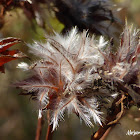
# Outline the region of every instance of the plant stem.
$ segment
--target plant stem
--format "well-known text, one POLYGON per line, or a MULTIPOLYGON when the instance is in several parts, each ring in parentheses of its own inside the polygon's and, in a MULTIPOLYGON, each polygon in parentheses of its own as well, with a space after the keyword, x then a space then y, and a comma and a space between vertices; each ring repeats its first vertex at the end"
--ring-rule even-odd
POLYGON ((43 121, 42 110, 39 110, 38 119, 37 127, 36 131, 36 135, 35 140, 40 140, 42 129, 43 121))
POLYGON ((53 126, 54 125, 48 125, 47 133, 46 136, 46 140, 52 140, 53 134, 52 130, 53 126))
POLYGON ((124 112, 123 107, 123 100, 125 99, 123 94, 122 96, 119 95, 114 101, 112 104, 111 109, 113 112, 113 113, 108 115, 106 118, 107 121, 105 125, 104 123, 103 126, 99 128, 97 132, 91 137, 91 140, 100 140, 98 139, 104 140, 105 138, 109 133, 112 128, 113 127, 115 126, 122 116, 123 114, 123 110, 124 112), (117 103, 120 102, 120 104, 118 105, 115 104, 117 103), (118 115, 119 113, 119 117, 117 117, 118 115))

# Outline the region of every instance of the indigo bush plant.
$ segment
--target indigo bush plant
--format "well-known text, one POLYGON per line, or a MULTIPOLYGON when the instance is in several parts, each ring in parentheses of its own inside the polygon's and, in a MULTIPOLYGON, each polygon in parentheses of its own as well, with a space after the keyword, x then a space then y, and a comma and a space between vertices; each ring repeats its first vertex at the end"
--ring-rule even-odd
MULTIPOLYGON (((46 34, 44 42, 34 40, 32 44, 15 37, 2 38, 0 41, 0 72, 5 72, 5 63, 21 58, 25 58, 19 63, 17 65, 18 70, 22 69, 24 74, 27 76, 21 80, 15 78, 18 82, 13 83, 14 87, 22 89, 20 95, 29 95, 36 103, 38 114, 38 120, 35 139, 37 140, 41 139, 41 134, 43 127, 43 123, 45 116, 47 116, 48 128, 46 136, 46 140, 52 140, 53 133, 57 130, 60 123, 64 124, 64 116, 67 114, 74 114, 88 126, 92 128, 97 124, 100 128, 91 136, 91 140, 105 139, 111 128, 116 125, 130 107, 135 106, 140 107, 140 31, 129 25, 126 20, 125 26, 118 16, 118 13, 123 7, 118 8, 112 0, 39 0, 0 0, 0 30, 4 27, 6 22, 5 18, 8 12, 14 9, 22 10, 23 14, 30 20, 31 26, 37 35, 36 25, 38 25, 46 34), (28 47, 30 53, 23 54, 27 52, 16 50, 8 50, 9 48, 18 43, 22 43, 28 47), (51 23, 52 17, 55 17, 55 21, 59 22, 64 25, 61 33, 55 32, 51 23), (121 26, 124 27, 119 39, 117 37, 121 26), (38 57, 36 60, 32 61, 32 56, 38 57), (29 63, 24 59, 29 59, 31 63, 29 63), (52 34, 49 33, 53 30, 52 34)), ((33 39, 32 36, 29 37, 33 39)))

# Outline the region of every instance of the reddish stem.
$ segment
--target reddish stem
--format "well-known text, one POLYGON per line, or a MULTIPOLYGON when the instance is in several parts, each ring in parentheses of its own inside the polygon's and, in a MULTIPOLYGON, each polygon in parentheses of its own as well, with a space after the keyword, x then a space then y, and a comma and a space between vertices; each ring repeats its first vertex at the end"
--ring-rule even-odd
POLYGON ((40 140, 42 129, 43 121, 43 117, 42 116, 38 118, 37 128, 36 131, 36 135, 35 140, 40 140))
POLYGON ((53 134, 53 130, 52 132, 53 126, 54 125, 48 125, 47 133, 46 136, 46 140, 52 140, 53 134))
POLYGON ((108 134, 112 128, 112 127, 116 125, 119 119, 113 124, 108 125, 108 123, 113 122, 116 118, 116 117, 121 110, 121 106, 120 105, 116 106, 116 104, 121 98, 121 96, 118 96, 114 101, 112 104, 112 108, 111 109, 113 110, 113 114, 111 115, 109 114, 106 118, 107 121, 105 125, 104 123, 103 126, 99 128, 97 132, 91 137, 91 140, 97 140, 101 139, 104 140, 104 139, 108 134))

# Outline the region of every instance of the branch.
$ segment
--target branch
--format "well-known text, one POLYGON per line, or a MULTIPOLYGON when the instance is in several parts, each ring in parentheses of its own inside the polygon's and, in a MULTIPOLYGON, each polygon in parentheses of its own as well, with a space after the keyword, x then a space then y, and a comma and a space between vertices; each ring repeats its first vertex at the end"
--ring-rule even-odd
POLYGON ((53 128, 53 124, 50 125, 50 112, 49 109, 47 113, 48 127, 46 136, 46 140, 52 140, 53 134, 53 130, 52 132, 53 128))
POLYGON ((104 140, 105 138, 108 134, 112 128, 113 127, 115 126, 122 116, 124 111, 123 102, 123 101, 126 97, 123 95, 119 95, 114 101, 112 104, 111 109, 111 111, 114 111, 106 117, 107 122, 105 123, 107 124, 103 124, 103 126, 99 128, 97 132, 91 136, 91 140, 97 140, 101 139, 104 140))
POLYGON ((42 110, 39 110, 38 119, 37 127, 35 140, 40 140, 41 133, 42 131, 43 119, 42 114, 42 110))
POLYGON ((51 125, 48 125, 47 133, 46 136, 46 140, 52 140, 53 134, 53 130, 52 132, 53 127, 52 123, 51 125))

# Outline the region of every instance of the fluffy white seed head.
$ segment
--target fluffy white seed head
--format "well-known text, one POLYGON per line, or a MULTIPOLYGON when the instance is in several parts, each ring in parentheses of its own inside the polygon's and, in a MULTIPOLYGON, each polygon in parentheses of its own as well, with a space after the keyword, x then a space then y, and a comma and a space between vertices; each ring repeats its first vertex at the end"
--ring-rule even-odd
POLYGON ((108 42, 101 36, 98 42, 93 35, 93 37, 89 37, 87 31, 83 31, 83 33, 78 33, 75 27, 65 36, 57 33, 53 36, 47 36, 46 39, 47 43, 43 43, 35 42, 35 44, 29 46, 32 53, 44 59, 37 62, 29 67, 28 64, 22 62, 18 66, 18 68, 22 68, 26 70, 30 70, 33 74, 33 76, 19 83, 19 87, 23 88, 25 90, 33 96, 39 101, 39 109, 48 111, 50 118, 50 124, 53 124, 53 130, 58 127, 58 120, 63 120, 64 112, 68 111, 68 113, 74 112, 89 126, 93 126, 92 120, 97 124, 101 125, 104 120, 102 116, 103 113, 100 110, 100 104, 102 105, 105 97, 109 101, 108 97, 112 97, 115 98, 118 93, 117 89, 115 87, 114 80, 124 82, 124 76, 128 74, 128 72, 137 62, 137 56, 139 48, 135 42, 137 32, 134 33, 126 28, 123 35, 122 43, 116 54, 112 54, 109 47, 108 42), (128 41, 129 35, 130 37, 128 41))

